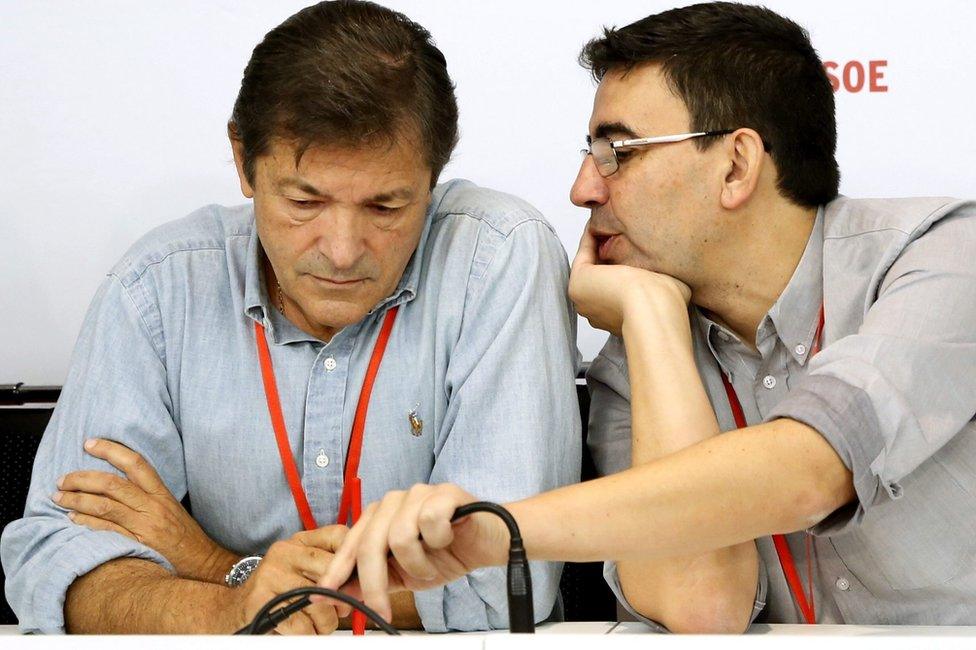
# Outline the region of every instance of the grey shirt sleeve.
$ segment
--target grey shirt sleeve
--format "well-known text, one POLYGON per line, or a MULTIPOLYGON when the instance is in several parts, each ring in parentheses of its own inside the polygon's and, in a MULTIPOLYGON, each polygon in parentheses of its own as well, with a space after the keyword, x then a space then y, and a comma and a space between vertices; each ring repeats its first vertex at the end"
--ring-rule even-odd
MULTIPOLYGON (((520 499, 580 480, 581 438, 575 383, 577 356, 575 344, 575 316, 566 293, 568 266, 565 251, 551 230, 540 221, 526 221, 504 236, 492 229, 482 233, 465 302, 462 332, 452 352, 446 375, 449 404, 435 448, 436 459, 429 483, 454 482, 480 498, 501 502, 520 499)), ((444 587, 415 594, 415 603, 427 631, 498 629, 509 626, 504 568, 482 569, 444 587)), ((531 566, 536 620, 548 618, 557 597, 561 563, 532 562, 531 566)))
MULTIPOLYGON (((588 443, 599 475, 607 475, 631 468, 631 424, 630 391, 624 346, 620 338, 610 336, 607 343, 591 364, 587 374, 587 383, 591 398, 588 434, 588 443)), ((670 632, 665 626, 640 614, 626 598, 619 578, 616 562, 611 561, 604 564, 604 577, 620 604, 633 616, 658 632, 670 632)), ((754 621, 765 607, 768 579, 764 563, 760 556, 757 588, 750 623, 754 621)))
POLYGON ((36 456, 24 517, 9 524, 4 530, 0 550, 6 581, 6 596, 24 632, 61 632, 64 625, 63 608, 66 591, 76 578, 115 558, 130 557, 152 561, 172 570, 166 559, 152 549, 114 532, 96 531, 71 523, 65 510, 51 502, 58 478, 72 471, 87 469, 118 472, 108 464, 83 452, 84 440, 95 437, 117 440, 145 456, 177 497, 185 492, 182 445, 173 419, 161 353, 152 342, 151 329, 137 303, 145 297, 126 290, 115 276, 109 276, 100 287, 85 319, 58 405, 46 430, 36 456))
MULTIPOLYGON (((859 331, 831 342, 810 363, 810 374, 766 418, 792 418, 820 431, 853 473, 857 502, 831 515, 811 531, 819 535, 837 534, 857 525, 875 504, 902 496, 900 482, 961 431, 976 411, 976 264, 976 214, 962 210, 940 219, 925 232, 912 233, 907 244, 890 266, 879 287, 877 299, 868 307, 859 331)), ((830 302, 825 305, 828 335, 830 327, 830 302)))

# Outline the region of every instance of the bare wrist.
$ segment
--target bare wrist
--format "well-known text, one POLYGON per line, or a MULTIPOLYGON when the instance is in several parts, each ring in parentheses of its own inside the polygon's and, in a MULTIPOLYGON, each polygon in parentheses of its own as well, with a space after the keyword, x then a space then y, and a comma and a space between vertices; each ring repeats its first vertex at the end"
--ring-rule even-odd
POLYGON ((212 550, 202 563, 201 575, 193 577, 196 579, 220 585, 225 585, 225 577, 235 563, 241 559, 241 557, 215 544, 212 550))

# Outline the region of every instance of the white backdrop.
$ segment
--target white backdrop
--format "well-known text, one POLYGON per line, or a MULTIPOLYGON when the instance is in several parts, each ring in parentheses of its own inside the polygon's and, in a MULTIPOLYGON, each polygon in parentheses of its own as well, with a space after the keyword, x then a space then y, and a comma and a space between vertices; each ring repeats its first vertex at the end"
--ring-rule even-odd
MULTIPOLYGON (((186 0, 161 3, 92 0, 82 3, 0 0, 0 383, 61 384, 87 304, 106 271, 134 240, 154 225, 180 217, 205 203, 241 203, 225 134, 225 126, 249 52, 265 32, 306 3, 298 1, 186 0)), ((592 100, 593 83, 575 61, 581 45, 605 24, 622 25, 673 5, 657 1, 581 2, 384 0, 430 29, 445 54, 461 100, 462 141, 443 178, 458 176, 526 197, 547 215, 572 253, 587 214, 567 201, 592 100)), ((930 0, 924 3, 875 0, 766 1, 767 5, 806 25, 823 59, 836 63, 842 192, 852 196, 974 195, 976 154, 976 42, 972 37, 976 5, 968 0, 930 0)), ((581 324, 579 344, 585 358, 592 358, 606 336, 581 324)))

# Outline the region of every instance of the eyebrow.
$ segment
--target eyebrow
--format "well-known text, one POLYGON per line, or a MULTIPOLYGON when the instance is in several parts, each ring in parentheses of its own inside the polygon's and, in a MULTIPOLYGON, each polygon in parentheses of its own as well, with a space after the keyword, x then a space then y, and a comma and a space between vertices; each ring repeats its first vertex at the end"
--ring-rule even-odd
POLYGON ((632 139, 638 137, 637 133, 629 126, 621 122, 602 122, 595 128, 595 138, 606 138, 612 135, 622 135, 626 139, 632 139))
MULTIPOLYGON (((403 200, 412 201, 415 196, 414 190, 409 187, 401 187, 376 194, 366 199, 363 203, 383 203, 396 200, 403 200)), ((290 177, 277 180, 276 186, 280 189, 286 187, 293 187, 308 194, 325 198, 331 198, 329 194, 320 190, 302 179, 295 177, 290 177)))

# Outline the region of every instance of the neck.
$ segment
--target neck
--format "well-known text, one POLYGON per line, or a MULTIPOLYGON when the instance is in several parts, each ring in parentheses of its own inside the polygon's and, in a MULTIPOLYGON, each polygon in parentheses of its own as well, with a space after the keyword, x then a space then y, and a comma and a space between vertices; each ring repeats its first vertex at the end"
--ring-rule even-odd
POLYGON ((277 310, 290 322, 304 332, 326 343, 340 330, 332 328, 315 324, 305 317, 300 307, 282 291, 272 266, 266 256, 263 256, 263 267, 269 301, 272 307, 277 310))
POLYGON ((757 329, 762 320, 783 292, 793 275, 805 251, 817 214, 815 209, 786 204, 752 215, 742 215, 741 223, 747 224, 737 236, 739 241, 723 247, 719 253, 711 256, 706 273, 692 288, 693 293, 692 302, 709 313, 713 319, 732 330, 755 350, 757 329))

